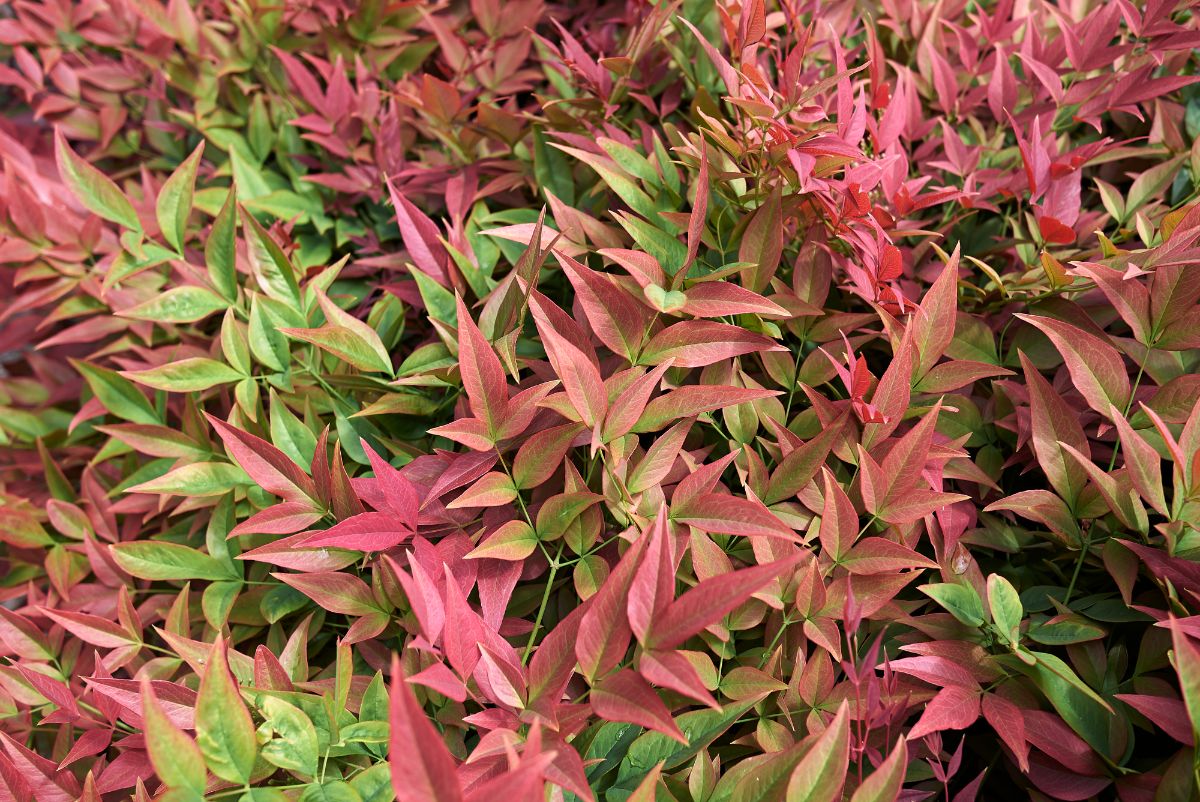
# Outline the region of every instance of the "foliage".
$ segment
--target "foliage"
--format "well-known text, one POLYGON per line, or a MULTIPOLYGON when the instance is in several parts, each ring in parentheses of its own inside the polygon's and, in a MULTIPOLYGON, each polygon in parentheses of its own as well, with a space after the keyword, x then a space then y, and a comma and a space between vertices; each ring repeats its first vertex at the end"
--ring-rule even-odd
POLYGON ((212 0, 15 0, 0 6, 0 265, 0 655, 0 800, 464 802, 493 799, 714 802, 1054 799, 1188 800, 1200 781, 1200 102, 1192 2, 901 0, 387 2, 212 0))

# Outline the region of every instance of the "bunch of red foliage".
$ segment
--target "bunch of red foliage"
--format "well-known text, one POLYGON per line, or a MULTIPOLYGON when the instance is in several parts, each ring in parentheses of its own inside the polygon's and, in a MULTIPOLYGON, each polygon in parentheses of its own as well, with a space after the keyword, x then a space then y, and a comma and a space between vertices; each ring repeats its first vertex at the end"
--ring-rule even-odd
POLYGON ((0 770, 0 801, 359 802, 607 801, 754 802, 1036 799, 1192 800, 1200 782, 1200 16, 1191 0, 683 0, 551 3, 540 0, 11 0, 0 9, 0 770))

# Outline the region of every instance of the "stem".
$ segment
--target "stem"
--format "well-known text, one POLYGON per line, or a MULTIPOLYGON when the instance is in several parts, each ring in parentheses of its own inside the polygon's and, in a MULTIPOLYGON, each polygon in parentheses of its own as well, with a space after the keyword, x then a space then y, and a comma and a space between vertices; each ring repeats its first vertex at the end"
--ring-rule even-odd
POLYGON ((1071 579, 1066 591, 1063 602, 1064 607, 1068 605, 1072 595, 1086 557, 1090 549, 1091 541, 1091 533, 1090 528, 1084 537, 1084 540, 1079 557, 1076 562, 1071 579))
POLYGON ((559 560, 562 553, 563 545, 560 540, 555 558, 551 560, 549 574, 533 627, 522 657, 522 663, 526 664, 532 652, 549 600, 560 565, 559 560))

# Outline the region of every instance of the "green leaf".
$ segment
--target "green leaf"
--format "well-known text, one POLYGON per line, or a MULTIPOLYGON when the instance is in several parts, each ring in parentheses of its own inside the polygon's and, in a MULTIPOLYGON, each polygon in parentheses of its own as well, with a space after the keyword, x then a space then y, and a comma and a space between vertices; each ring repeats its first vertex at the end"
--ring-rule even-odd
POLYGON ((229 306, 228 302, 212 291, 200 286, 189 285, 173 288, 133 307, 117 312, 118 316, 158 323, 190 323, 198 321, 229 306))
POLYGON ((203 757, 196 743, 168 717, 155 695, 149 680, 142 679, 142 711, 146 744, 150 759, 160 780, 170 789, 179 789, 203 796, 207 782, 207 774, 203 757))
POLYGON ((630 747, 619 768, 616 785, 629 791, 637 787, 646 774, 662 761, 664 770, 669 770, 691 760, 697 752, 705 747, 723 733, 759 700, 749 699, 727 706, 720 710, 705 710, 689 712, 677 717, 674 721, 689 742, 686 746, 668 735, 657 732, 648 732, 638 737, 630 747))
POLYGON ((243 585, 241 581, 234 581, 215 581, 205 587, 201 597, 201 605, 205 620, 214 630, 218 630, 227 624, 229 615, 241 592, 243 585))
POLYGON ((809 750, 795 767, 789 780, 786 793, 787 802, 834 802, 840 798, 848 767, 850 746, 847 703, 843 701, 834 719, 817 738, 809 750))
POLYGON ((217 385, 231 383, 244 378, 242 374, 223 362, 203 357, 192 357, 144 370, 124 372, 122 375, 138 383, 158 389, 175 392, 196 392, 206 390, 217 385))
POLYGON ((887 758, 869 775, 855 791, 849 802, 895 802, 903 784, 908 758, 907 744, 904 737, 900 735, 894 748, 887 758))
POLYGON ((210 771, 222 779, 241 785, 249 784, 256 756, 255 730, 250 716, 228 667, 224 638, 218 635, 199 686, 195 712, 196 740, 210 771))
POLYGON ((412 270, 411 274, 416 282, 418 290, 430 318, 442 322, 453 328, 457 325, 457 306, 453 293, 419 270, 412 270))
POLYGON ((675 276, 687 261, 687 247, 674 236, 640 219, 628 214, 616 214, 615 217, 635 241, 640 249, 654 257, 669 276, 675 276))
POLYGON ((1113 722, 1113 710, 1109 704, 1081 680, 1069 666, 1054 655, 1038 652, 1029 652, 1034 662, 1030 665, 1009 655, 1002 663, 1029 676, 1066 723, 1098 752, 1111 758, 1110 749, 1110 727, 1113 722))
POLYGON ((159 416, 144 395, 130 381, 113 371, 83 362, 72 360, 71 364, 84 377, 93 393, 111 414, 133 423, 156 425, 161 423, 159 416))
POLYGON ((353 786, 344 781, 334 779, 334 781, 318 784, 314 783, 306 787, 300 798, 300 802, 361 802, 361 798, 353 786))
POLYGON ((272 443, 300 466, 305 469, 311 464, 316 448, 316 435, 288 407, 272 389, 269 402, 271 439, 272 443))
POLYGON ((359 369, 365 371, 392 374, 391 359, 379 336, 371 327, 337 307, 323 292, 315 291, 320 305, 328 321, 326 325, 318 328, 300 329, 287 328, 282 330, 285 334, 317 346, 359 369))
POLYGON ((134 207, 113 181, 73 151, 66 141, 61 129, 55 128, 55 136, 57 165, 63 179, 82 204, 89 210, 103 218, 140 234, 143 230, 134 207))
POLYGON ((392 788, 390 766, 386 763, 378 763, 368 769, 357 774, 350 780, 350 784, 359 795, 362 802, 390 802, 394 797, 394 792, 392 788))
POLYGON ((263 366, 275 371, 282 372, 287 369, 290 358, 290 350, 286 337, 279 331, 279 325, 267 308, 266 303, 259 303, 262 296, 252 295, 248 332, 248 340, 251 353, 263 366))
POLYGON ((229 570, 214 558, 195 549, 179 544, 167 542, 145 540, 110 545, 111 552, 118 565, 126 572, 137 578, 152 580, 183 580, 202 579, 214 581, 236 579, 241 577, 231 576, 229 570))
POLYGON ((273 765, 311 777, 316 776, 318 760, 318 743, 316 730, 311 720, 298 708, 274 696, 264 696, 261 709, 266 721, 262 728, 274 736, 261 747, 261 756, 273 765))
POLYGON ((952 583, 923 585, 919 590, 929 596, 962 623, 974 627, 982 626, 988 618, 981 601, 975 590, 969 586, 952 583))
POLYGON ((223 297, 232 302, 237 299, 238 281, 236 266, 236 187, 228 191, 225 201, 213 223, 205 244, 205 260, 208 273, 213 285, 223 297))
POLYGON ((1171 630, 1173 651, 1171 656, 1172 662, 1179 678, 1181 692, 1194 734, 1200 743, 1200 652, 1173 617, 1167 620, 1171 630))
POLYGON ((128 488, 127 492, 152 493, 170 495, 203 496, 221 495, 239 486, 254 484, 240 467, 228 463, 208 462, 199 462, 178 467, 159 477, 128 488))
POLYGON ((1018 593, 1009 581, 998 574, 991 574, 987 581, 988 599, 993 621, 1005 641, 1015 645, 1020 641, 1019 630, 1024 611, 1018 593))
POLYGON ((252 271, 260 287, 267 296, 288 304, 297 309, 301 309, 301 299, 294 267, 282 249, 265 228, 243 206, 242 217, 247 246, 247 256, 252 271))
POLYGON ((157 221, 163 236, 176 251, 182 254, 187 224, 192 207, 197 169, 206 144, 202 140, 194 151, 172 174, 164 183, 159 192, 156 204, 156 213, 157 221))

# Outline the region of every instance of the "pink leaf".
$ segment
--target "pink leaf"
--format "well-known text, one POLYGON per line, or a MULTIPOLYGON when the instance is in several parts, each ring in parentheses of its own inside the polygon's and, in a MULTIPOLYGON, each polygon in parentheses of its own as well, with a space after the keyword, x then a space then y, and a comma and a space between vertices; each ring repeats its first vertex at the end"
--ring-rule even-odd
POLYGON ((436 729, 431 724, 406 681, 401 668, 399 656, 393 654, 389 717, 389 762, 391 767, 392 783, 398 802, 456 802, 462 799, 453 759, 436 729))

